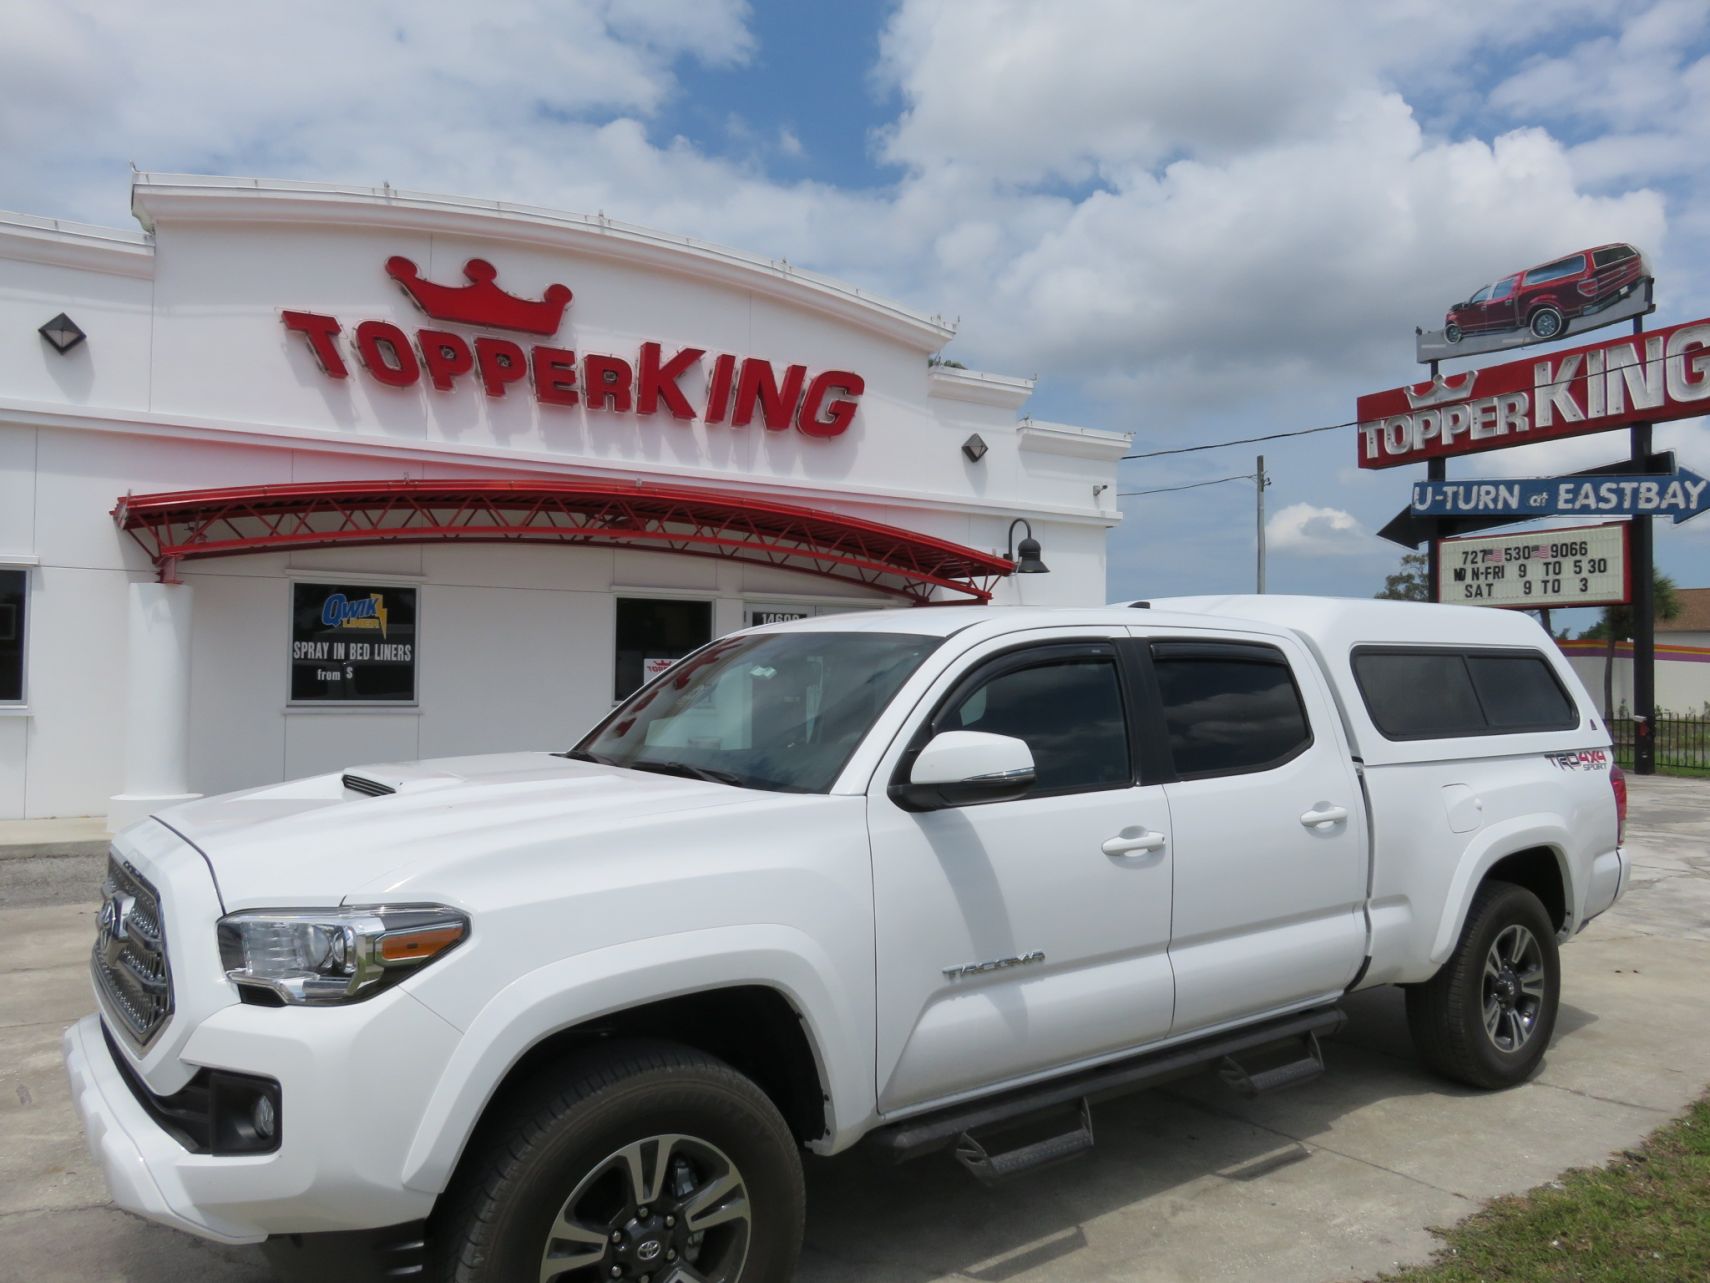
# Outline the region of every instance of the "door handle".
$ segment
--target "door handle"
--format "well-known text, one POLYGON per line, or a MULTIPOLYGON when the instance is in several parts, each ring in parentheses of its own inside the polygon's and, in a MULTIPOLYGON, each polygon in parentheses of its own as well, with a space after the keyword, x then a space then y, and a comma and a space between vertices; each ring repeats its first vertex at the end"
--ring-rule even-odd
POLYGON ((1165 835, 1159 832, 1124 830, 1123 833, 1105 840, 1102 845, 1102 850, 1107 856, 1120 857, 1142 852, 1151 853, 1162 851, 1166 844, 1165 835))
POLYGON ((1344 821, 1349 818, 1349 811, 1344 806, 1328 805, 1318 809, 1308 810, 1299 817, 1301 825, 1310 828, 1316 828, 1344 821))

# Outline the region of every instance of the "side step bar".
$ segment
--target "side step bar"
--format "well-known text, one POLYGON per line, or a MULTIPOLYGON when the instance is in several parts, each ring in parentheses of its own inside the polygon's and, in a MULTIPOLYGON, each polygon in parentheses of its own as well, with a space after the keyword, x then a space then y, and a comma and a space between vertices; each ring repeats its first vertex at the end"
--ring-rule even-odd
POLYGON ((958 1162, 983 1183, 992 1184, 1015 1175, 1068 1160, 1090 1151, 1094 1146, 1090 1104, 1084 1097, 1079 1101, 1078 1126, 996 1154, 988 1152, 984 1141, 964 1131, 956 1143, 955 1156, 958 1162))
POLYGON ((1251 1070, 1233 1055, 1224 1057, 1219 1067, 1220 1076, 1234 1091, 1250 1097, 1291 1086, 1317 1078, 1325 1072, 1322 1050, 1316 1032, 1309 1032, 1288 1049, 1293 1056, 1256 1071, 1251 1070))
MULTIPOLYGON (((1309 1038, 1321 1071, 1323 1058, 1316 1051, 1318 1038, 1333 1035, 1347 1020, 1340 1007, 1326 1006, 1082 1071, 898 1122, 872 1132, 866 1142, 902 1162, 958 1144, 982 1131, 1012 1124, 1061 1106, 1151 1088, 1228 1060, 1239 1066, 1239 1057, 1284 1043, 1303 1045, 1309 1038)), ((1066 1148, 1066 1154, 1048 1153, 1040 1161, 1052 1161, 1092 1147, 1090 1122, 1079 1131, 1050 1138, 1050 1143, 1066 1148)), ((1255 1075, 1240 1070, 1249 1082, 1259 1084, 1272 1069, 1255 1075)), ((994 1169, 1006 1155, 992 1156, 974 1141, 994 1169)), ((1007 1161, 1012 1170, 1034 1165, 1017 1157, 1007 1161)))

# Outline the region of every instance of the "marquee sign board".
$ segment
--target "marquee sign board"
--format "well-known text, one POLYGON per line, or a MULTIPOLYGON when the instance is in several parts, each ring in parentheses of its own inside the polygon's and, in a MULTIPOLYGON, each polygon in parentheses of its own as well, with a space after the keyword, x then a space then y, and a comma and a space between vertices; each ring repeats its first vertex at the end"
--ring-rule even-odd
POLYGON ((1440 542, 1441 569, 1437 598, 1440 603, 1531 609, 1614 605, 1629 601, 1630 592, 1627 522, 1600 525, 1447 539, 1440 542))
POLYGON ((1359 397, 1357 404, 1359 466, 1381 468, 1556 439, 1651 422, 1698 416, 1710 412, 1710 322, 1709 318, 1633 336, 1480 369, 1359 397))

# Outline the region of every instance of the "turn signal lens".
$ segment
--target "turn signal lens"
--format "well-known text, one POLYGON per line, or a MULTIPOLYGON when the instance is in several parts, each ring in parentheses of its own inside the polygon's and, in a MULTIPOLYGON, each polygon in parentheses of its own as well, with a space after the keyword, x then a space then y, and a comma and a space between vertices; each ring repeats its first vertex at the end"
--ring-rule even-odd
POLYGON ((1626 773, 1619 766, 1611 763, 1610 779, 1616 802, 1618 824, 1617 845, 1623 845, 1628 812, 1628 789, 1626 773))
POLYGON ((466 933, 466 928, 462 921, 385 934, 378 942, 378 957, 386 964, 413 964, 427 961, 461 941, 466 933))
POLYGON ((228 978, 241 987, 269 992, 290 1005, 339 1004, 368 997, 437 958, 467 938, 470 928, 467 917, 439 904, 294 910, 252 910, 229 915, 217 925, 221 954, 228 978))

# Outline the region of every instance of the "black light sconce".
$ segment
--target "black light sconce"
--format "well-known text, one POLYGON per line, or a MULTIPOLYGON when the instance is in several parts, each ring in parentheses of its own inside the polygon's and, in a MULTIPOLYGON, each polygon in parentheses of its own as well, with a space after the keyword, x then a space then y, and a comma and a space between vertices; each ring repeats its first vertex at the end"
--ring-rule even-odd
POLYGON ((978 463, 988 451, 988 446, 980 435, 976 433, 969 436, 961 445, 961 451, 970 462, 978 463))
POLYGON ((1039 542, 1033 538, 1030 522, 1023 518, 1016 518, 1009 527, 1009 544, 1008 559, 1015 563, 1015 574, 1049 573, 1049 569, 1041 559, 1041 548, 1039 542), (1016 526, 1025 526, 1027 533, 1017 546, 1014 538, 1016 526))
POLYGON ((63 312, 39 327, 38 333, 61 355, 65 355, 86 339, 86 334, 63 312))

